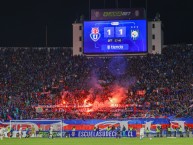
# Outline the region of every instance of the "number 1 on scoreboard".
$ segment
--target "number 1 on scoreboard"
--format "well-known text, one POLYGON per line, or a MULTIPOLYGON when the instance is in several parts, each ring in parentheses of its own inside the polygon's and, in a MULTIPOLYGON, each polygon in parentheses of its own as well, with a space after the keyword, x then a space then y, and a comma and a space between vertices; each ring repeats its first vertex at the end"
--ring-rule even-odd
POLYGON ((109 38, 110 37, 114 37, 114 27, 104 27, 104 37, 108 37, 109 38))
POLYGON ((126 27, 116 27, 116 37, 126 37, 126 27))

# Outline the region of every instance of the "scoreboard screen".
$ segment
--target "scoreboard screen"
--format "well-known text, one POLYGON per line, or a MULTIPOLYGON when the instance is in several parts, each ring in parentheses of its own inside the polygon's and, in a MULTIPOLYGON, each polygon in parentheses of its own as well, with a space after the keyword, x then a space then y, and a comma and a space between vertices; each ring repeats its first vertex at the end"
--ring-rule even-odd
POLYGON ((146 20, 113 20, 109 21, 84 21, 83 26, 83 40, 84 54, 110 54, 114 53, 118 54, 127 53, 127 54, 132 53, 145 53, 148 51, 147 48, 147 24, 146 20))

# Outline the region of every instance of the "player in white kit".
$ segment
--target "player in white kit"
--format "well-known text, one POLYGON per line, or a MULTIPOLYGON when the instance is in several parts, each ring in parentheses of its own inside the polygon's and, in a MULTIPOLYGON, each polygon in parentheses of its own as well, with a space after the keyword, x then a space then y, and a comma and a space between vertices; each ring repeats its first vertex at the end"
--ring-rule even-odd
POLYGON ((22 137, 22 133, 23 135, 22 130, 22 125, 19 130, 19 139, 23 138, 22 137))
POLYGON ((143 139, 144 137, 145 128, 143 127, 141 128, 140 129, 140 139, 143 139))
POLYGON ((1 128, 0 131, 0 139, 3 140, 5 129, 6 128, 1 128))
POLYGON ((51 126, 49 132, 49 138, 52 138, 53 140, 53 126, 51 126))

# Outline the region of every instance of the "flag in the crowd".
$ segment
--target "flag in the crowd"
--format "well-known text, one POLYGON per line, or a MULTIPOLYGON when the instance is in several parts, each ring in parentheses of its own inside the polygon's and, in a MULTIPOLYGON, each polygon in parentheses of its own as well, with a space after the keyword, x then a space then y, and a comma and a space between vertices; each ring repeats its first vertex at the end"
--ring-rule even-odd
POLYGON ((137 93, 137 95, 144 96, 146 92, 145 90, 139 90, 135 93, 137 93))
POLYGON ((13 120, 13 118, 9 115, 7 115, 8 120, 13 120))
POLYGON ((43 112, 43 108, 41 107, 35 107, 37 113, 39 113, 43 112))

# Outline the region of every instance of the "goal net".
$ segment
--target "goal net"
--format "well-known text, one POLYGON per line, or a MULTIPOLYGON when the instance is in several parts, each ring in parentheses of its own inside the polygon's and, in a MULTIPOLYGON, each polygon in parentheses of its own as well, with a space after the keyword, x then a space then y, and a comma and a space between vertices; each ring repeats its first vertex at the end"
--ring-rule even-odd
POLYGON ((53 129, 53 135, 55 138, 58 137, 62 137, 62 127, 63 125, 62 120, 10 120, 10 127, 12 131, 12 137, 17 137, 18 133, 19 133, 19 129, 22 128, 22 137, 26 137, 26 134, 29 133, 30 135, 30 137, 43 137, 48 138, 49 136, 49 130, 52 125, 53 129))

